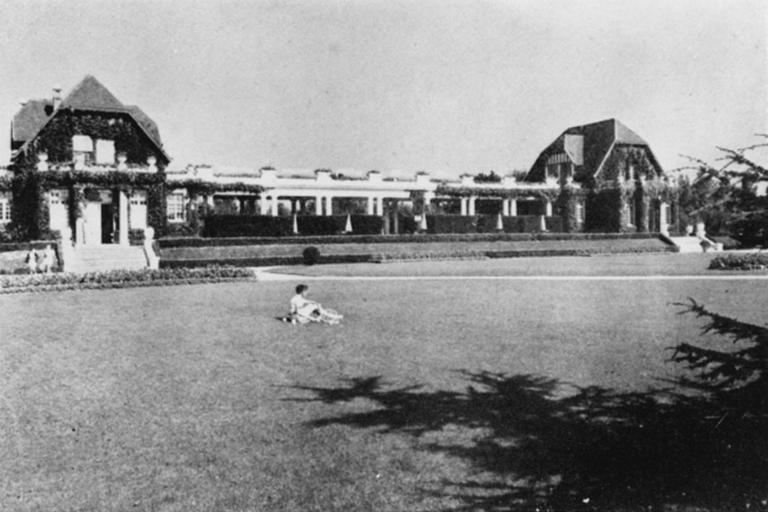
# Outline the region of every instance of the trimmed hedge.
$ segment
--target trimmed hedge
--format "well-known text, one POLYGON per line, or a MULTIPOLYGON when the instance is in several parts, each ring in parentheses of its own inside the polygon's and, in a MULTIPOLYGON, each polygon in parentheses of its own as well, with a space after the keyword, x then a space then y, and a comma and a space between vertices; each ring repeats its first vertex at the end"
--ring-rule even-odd
POLYGON ((710 261, 709 269, 718 270, 763 270, 768 269, 768 253, 764 252, 756 252, 753 253, 718 255, 710 261))
POLYGON ((0 276, 0 293, 12 293, 28 291, 55 291, 81 289, 119 288, 145 286, 159 286, 175 284, 187 284, 230 281, 240 279, 249 279, 255 277, 251 270, 230 266, 212 265, 202 268, 165 268, 157 270, 146 269, 138 270, 115 270, 104 272, 95 272, 83 274, 64 273, 5 276, 0 276))
POLYGON ((291 217, 284 217, 257 215, 212 215, 204 218, 204 226, 201 236, 210 238, 246 236, 261 237, 279 237, 291 235, 293 226, 291 217))
MULTIPOLYGON (((343 232, 345 228, 347 217, 346 215, 333 215, 329 216, 297 216, 297 225, 299 233, 310 235, 335 235, 343 232)), ((292 217, 289 219, 292 226, 292 217)))
MULTIPOLYGON (((239 258, 193 259, 160 260, 160 267, 164 269, 187 268, 204 267, 218 264, 236 267, 250 267, 273 266, 296 265, 306 264, 302 255, 294 256, 255 257, 239 258)), ((361 263, 376 262, 376 255, 370 254, 356 254, 352 255, 335 255, 319 256, 315 263, 320 264, 345 263, 361 263)))
POLYGON ((4 243, 0 244, 0 252, 21 251, 29 251, 32 247, 36 250, 43 250, 48 244, 55 248, 57 247, 58 241, 56 240, 35 240, 28 242, 24 242, 4 243))
MULTIPOLYGON (((264 245, 312 245, 358 243, 364 244, 381 243, 416 243, 439 242, 545 241, 566 240, 608 240, 631 239, 657 239, 661 237, 656 233, 539 233, 487 233, 441 234, 372 235, 299 236, 279 237, 240 237, 206 238, 168 237, 157 240, 160 248, 227 246, 264 245)), ((538 217, 532 215, 531 218, 538 221, 538 217)), ((521 217, 507 217, 506 219, 516 219, 521 217)))
POLYGON ((365 235, 377 235, 381 234, 383 228, 384 222, 382 217, 374 215, 351 215, 351 223, 354 234, 365 235))
POLYGON ((455 233, 459 234, 466 233, 473 233, 477 232, 477 223, 478 221, 476 216, 450 215, 427 215, 427 232, 433 234, 441 234, 455 233))

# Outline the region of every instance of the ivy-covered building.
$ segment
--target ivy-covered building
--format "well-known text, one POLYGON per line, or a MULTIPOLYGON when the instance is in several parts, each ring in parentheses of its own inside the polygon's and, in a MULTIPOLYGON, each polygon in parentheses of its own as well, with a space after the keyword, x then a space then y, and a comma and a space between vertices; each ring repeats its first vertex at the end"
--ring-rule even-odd
POLYGON ((382 225, 381 232, 400 233, 419 228, 443 232, 522 231, 666 232, 673 223, 674 190, 668 186, 662 169, 646 141, 615 119, 568 128, 541 153, 523 180, 508 176, 463 174, 459 180, 437 180, 424 171, 408 177, 383 176, 378 170, 357 175, 324 169, 302 172, 267 167, 230 171, 202 166, 170 171, 157 124, 137 106, 123 104, 93 76, 87 76, 63 99, 57 87, 50 98, 25 101, 11 124, 11 165, 6 173, 0 173, 0 229, 12 230, 13 238, 24 240, 50 238, 56 231, 79 246, 110 244, 126 245, 141 238, 149 226, 159 235, 200 236, 207 224, 249 224, 249 233, 277 224, 265 216, 294 218, 290 231, 300 233, 311 217, 350 215, 373 217, 367 225, 382 225))
POLYGON ((11 122, 11 179, 5 181, 12 193, 11 220, 9 227, 19 239, 47 238, 54 231, 68 234, 80 245, 113 244, 128 245, 131 232, 137 236, 150 226, 162 233, 165 222, 165 182, 164 171, 171 158, 164 151, 157 124, 137 106, 123 104, 93 76, 87 76, 64 98, 60 88, 54 88, 51 98, 26 100, 11 122))
POLYGON ((563 216, 575 219, 582 230, 601 232, 668 232, 677 216, 674 188, 670 186, 663 170, 647 142, 615 118, 568 128, 541 152, 525 178, 526 182, 548 182, 560 184, 562 191, 559 201, 563 216))

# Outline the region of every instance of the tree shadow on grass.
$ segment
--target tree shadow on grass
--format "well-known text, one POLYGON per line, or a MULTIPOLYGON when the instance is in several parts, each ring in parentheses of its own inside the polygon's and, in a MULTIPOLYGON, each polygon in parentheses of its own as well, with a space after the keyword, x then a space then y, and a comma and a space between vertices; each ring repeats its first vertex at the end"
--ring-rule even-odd
MULTIPOLYGON (((733 399, 747 389, 754 389, 754 379, 726 389, 700 372, 698 380, 687 375, 676 382, 675 391, 656 390, 640 393, 617 392, 599 387, 580 388, 541 376, 460 371, 468 385, 464 391, 426 391, 418 386, 395 388, 386 385, 380 376, 351 379, 338 388, 296 387, 314 395, 310 400, 332 404, 365 398, 376 409, 320 419, 311 423, 315 427, 337 424, 409 435, 418 438, 423 449, 456 457, 468 463, 474 476, 462 481, 446 481, 428 492, 460 502, 459 510, 521 511, 526 510, 661 510, 712 511, 768 509, 768 421, 763 401, 733 399)), ((687 355, 676 350, 673 360, 687 355)), ((762 371, 756 379, 766 380, 762 371)))

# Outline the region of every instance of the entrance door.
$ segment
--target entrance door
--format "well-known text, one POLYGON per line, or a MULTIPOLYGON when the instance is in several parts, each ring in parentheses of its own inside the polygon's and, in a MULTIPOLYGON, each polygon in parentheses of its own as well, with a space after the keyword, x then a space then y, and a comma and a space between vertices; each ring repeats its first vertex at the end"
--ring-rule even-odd
POLYGON ((101 204, 101 243, 105 244, 109 244, 113 242, 113 233, 114 229, 112 204, 101 204))
POLYGON ((83 223, 84 231, 84 243, 89 245, 100 244, 102 239, 101 235, 102 229, 102 205, 100 202, 88 201, 85 208, 83 223))

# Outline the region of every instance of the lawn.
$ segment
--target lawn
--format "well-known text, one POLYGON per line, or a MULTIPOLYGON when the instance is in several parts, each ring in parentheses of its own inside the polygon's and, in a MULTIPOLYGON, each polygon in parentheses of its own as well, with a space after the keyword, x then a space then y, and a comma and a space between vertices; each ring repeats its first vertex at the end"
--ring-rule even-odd
MULTIPOLYGON (((310 281, 312 297, 346 314, 342 326, 292 326, 278 321, 297 281, 195 285, 167 288, 108 290, 1 296, 0 401, 0 510, 314 511, 347 510, 393 511, 473 509, 530 510, 533 503, 590 503, 628 511, 657 480, 641 471, 650 456, 679 471, 682 463, 649 446, 639 421, 603 429, 598 415, 611 408, 613 416, 647 418, 647 429, 656 433, 648 402, 634 399, 680 375, 665 348, 684 340, 714 343, 714 335, 701 336, 702 321, 670 304, 691 296, 717 310, 753 320, 761 319, 766 304, 765 281, 650 280, 646 281, 435 280, 423 281, 310 281), (632 441, 619 460, 605 445, 614 440, 632 441), (575 399, 594 421, 567 412, 575 399), (574 459, 593 461, 571 475, 574 459), (632 437, 610 437, 632 424, 632 437)), ((715 511, 735 491, 743 505, 755 489, 718 488, 712 481, 733 482, 714 469, 715 460, 694 460, 711 477, 681 483, 664 495, 715 511)), ((670 437, 683 444, 683 433, 666 430, 670 437)), ((472 262, 475 271, 492 262, 472 262)))

